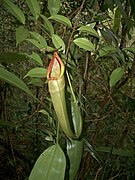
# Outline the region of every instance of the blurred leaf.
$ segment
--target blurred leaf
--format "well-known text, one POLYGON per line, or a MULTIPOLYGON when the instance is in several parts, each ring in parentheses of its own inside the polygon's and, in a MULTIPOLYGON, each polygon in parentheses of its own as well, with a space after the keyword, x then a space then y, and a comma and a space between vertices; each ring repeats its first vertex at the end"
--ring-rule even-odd
POLYGON ((118 7, 115 11, 114 19, 113 30, 115 33, 118 33, 120 25, 121 17, 121 15, 118 7))
POLYGON ((26 40, 27 37, 29 32, 28 31, 25 27, 24 29, 24 26, 19 26, 16 30, 16 46, 21 42, 25 40, 26 40))
POLYGON ((26 0, 26 2, 31 12, 35 19, 36 20, 37 20, 40 14, 40 9, 39 2, 36 0, 26 0))
POLYGON ((87 40, 89 39, 83 38, 76 38, 73 42, 78 46, 83 49, 85 49, 87 51, 95 51, 95 47, 94 46, 91 42, 92 41, 87 40))
POLYGON ((62 15, 55 15, 51 16, 48 18, 56 21, 67 26, 72 27, 71 21, 66 17, 62 15))
POLYGON ((43 66, 43 62, 40 57, 37 53, 33 52, 32 55, 27 55, 32 59, 38 64, 42 66, 43 66))
POLYGON ((135 54, 135 47, 128 47, 123 49, 124 50, 126 50, 134 54, 135 54))
POLYGON ((10 0, 3 0, 3 4, 6 9, 15 17, 22 23, 25 24, 25 17, 21 9, 10 0))
POLYGON ((52 41, 55 47, 56 48, 60 50, 66 51, 65 50, 65 44, 63 40, 62 41, 61 37, 55 34, 53 34, 52 37, 52 41))
POLYGON ((34 68, 29 71, 24 77, 24 78, 29 77, 37 77, 41 78, 42 77, 46 77, 47 75, 47 70, 46 69, 41 67, 41 69, 39 66, 38 68, 34 68))
POLYGON ((29 81, 29 84, 31 84, 35 86, 42 87, 43 83, 41 79, 39 78, 32 78, 30 83, 29 81))
POLYGON ((126 17, 127 16, 122 4, 123 3, 119 0, 114 0, 115 3, 118 7, 121 13, 124 17, 125 19, 126 17))
POLYGON ((105 56, 106 56, 115 52, 117 52, 117 49, 113 46, 105 46, 99 50, 99 53, 100 57, 105 56))
POLYGON ((16 63, 22 61, 27 61, 29 59, 26 55, 21 53, 7 52, 2 52, 4 53, 0 53, 0 63, 7 64, 12 63, 16 63))
POLYGON ((54 34, 54 30, 52 24, 51 23, 46 16, 42 15, 39 15, 43 18, 44 22, 44 26, 43 26, 51 35, 54 34))
POLYGON ((97 150, 98 151, 108 153, 115 154, 121 156, 135 156, 135 152, 134 151, 126 150, 119 149, 108 147, 100 147, 96 148, 97 150))
POLYGON ((28 94, 32 96, 33 98, 34 96, 26 84, 19 78, 14 74, 1 67, 0 68, 0 79, 15 86, 24 91, 28 94))
POLYGON ((94 29, 89 26, 81 26, 78 30, 82 32, 85 32, 91 35, 99 38, 99 36, 95 29, 94 29))
POLYGON ((29 180, 60 180, 64 180, 66 164, 66 161, 65 156, 62 150, 58 144, 55 144, 44 151, 37 160, 32 171, 30 175, 29 180))
POLYGON ((123 67, 119 67, 115 69, 111 74, 109 83, 110 87, 114 86, 122 77, 124 73, 124 69, 126 68, 123 67))
POLYGON ((48 0, 48 8, 50 12, 51 15, 55 15, 59 12, 60 8, 60 2, 61 4, 60 0, 48 0))
POLYGON ((67 140, 67 152, 70 162, 69 178, 69 180, 74 180, 76 176, 79 169, 80 164, 82 156, 83 146, 83 140, 73 140, 69 139, 71 140, 67 140))

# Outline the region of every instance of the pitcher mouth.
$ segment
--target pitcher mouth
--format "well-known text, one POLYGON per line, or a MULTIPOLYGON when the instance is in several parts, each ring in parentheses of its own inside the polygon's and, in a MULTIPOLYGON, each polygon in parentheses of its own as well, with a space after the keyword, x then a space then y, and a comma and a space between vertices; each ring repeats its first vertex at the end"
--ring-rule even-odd
POLYGON ((57 52, 54 52, 52 59, 50 62, 48 69, 47 78, 49 80, 57 80, 58 79, 63 75, 64 71, 64 65, 62 61, 58 55, 57 52))

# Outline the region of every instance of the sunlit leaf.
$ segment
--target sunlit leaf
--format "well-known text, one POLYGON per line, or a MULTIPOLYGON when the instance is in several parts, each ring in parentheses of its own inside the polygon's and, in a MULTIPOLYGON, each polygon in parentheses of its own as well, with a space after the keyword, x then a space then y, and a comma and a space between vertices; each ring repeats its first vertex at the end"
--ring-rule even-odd
POLYGON ((95 29, 94 29, 89 26, 81 26, 78 30, 82 32, 85 32, 91 35, 99 38, 99 36, 95 29))
POLYGON ((25 24, 25 17, 21 9, 10 0, 3 0, 3 4, 6 9, 15 17, 22 23, 25 24))
POLYGON ((87 40, 89 39, 83 38, 76 38, 73 42, 78 46, 83 49, 87 51, 95 51, 95 47, 94 46, 91 42, 92 41, 87 40))
POLYGON ((25 28, 23 27, 25 26, 19 26, 16 30, 16 45, 17 45, 21 42, 27 39, 28 33, 29 33, 27 29, 25 28))
POLYGON ((40 8, 39 3, 37 0, 26 0, 26 2, 32 14, 35 18, 37 20, 39 16, 40 12, 40 8))
POLYGON ((15 86, 20 89, 24 91, 28 94, 32 96, 33 98, 34 96, 26 84, 19 78, 14 74, 1 67, 0 68, 0 79, 15 86))
POLYGON ((53 15, 48 18, 56 21, 67 26, 72 27, 71 21, 66 17, 62 15, 53 15))
POLYGON ((60 2, 61 4, 60 0, 48 0, 48 8, 50 12, 51 15, 54 15, 58 13, 60 9, 60 2))
POLYGON ((53 34, 52 37, 52 41, 55 47, 55 48, 65 51, 65 44, 63 40, 62 41, 61 37, 55 34, 53 34))
POLYGON ((66 161, 65 156, 62 150, 58 144, 57 144, 50 147, 43 152, 37 160, 32 171, 30 175, 29 180, 60 180, 64 180, 66 164, 66 161))
POLYGON ((122 77, 124 73, 124 69, 126 68, 123 67, 119 67, 115 69, 111 74, 109 83, 110 87, 114 86, 122 77))
POLYGON ((54 30, 52 24, 51 23, 46 16, 42 15, 40 16, 43 18, 44 22, 44 26, 43 26, 51 35, 54 34, 54 30))
POLYGON ((24 78, 29 77, 37 77, 41 78, 42 77, 46 77, 47 75, 47 70, 45 68, 39 67, 38 68, 34 68, 29 71, 28 72, 24 77, 24 78))

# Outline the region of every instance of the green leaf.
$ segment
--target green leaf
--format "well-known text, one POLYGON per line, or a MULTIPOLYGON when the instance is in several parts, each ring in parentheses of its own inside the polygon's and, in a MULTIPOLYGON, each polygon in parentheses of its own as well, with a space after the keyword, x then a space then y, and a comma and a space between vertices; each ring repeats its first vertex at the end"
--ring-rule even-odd
POLYGON ((92 41, 87 40, 89 39, 83 38, 76 38, 73 42, 78 46, 83 49, 85 49, 87 51, 95 51, 95 47, 94 46, 91 42, 92 41))
POLYGON ((126 47, 128 48, 123 48, 123 50, 126 50, 134 54, 135 54, 135 47, 126 47))
POLYGON ((106 55, 111 54, 117 52, 117 49, 113 46, 105 46, 99 50, 99 53, 100 57, 104 56, 108 56, 106 55))
POLYGON ((42 46, 47 47, 47 44, 45 38, 43 36, 36 32, 29 32, 32 37, 39 42, 42 46))
POLYGON ((16 46, 21 42, 27 39, 28 33, 29 33, 27 29, 25 28, 23 27, 25 26, 19 26, 16 30, 16 46))
POLYGON ((52 41, 55 47, 55 48, 65 51, 65 44, 63 40, 62 41, 61 37, 55 34, 53 34, 52 37, 52 41))
POLYGON ((33 52, 32 55, 27 55, 32 59, 38 64, 42 66, 43 66, 43 62, 40 57, 37 53, 33 52))
POLYGON ((1 67, 0 68, 0 79, 15 86, 24 91, 28 94, 32 96, 33 98, 34 96, 26 84, 19 78, 14 74, 1 67))
POLYGON ((50 147, 43 152, 37 160, 32 171, 30 175, 29 180, 60 180, 64 180, 66 164, 66 161, 65 156, 62 150, 58 144, 57 144, 50 147))
POLYGON ((85 32, 91 35, 99 38, 99 36, 95 29, 94 29, 89 26, 81 26, 78 30, 82 32, 85 32))
POLYGON ((60 0, 48 0, 48 8, 50 12, 51 15, 55 15, 59 12, 60 8, 60 0))
POLYGON ((83 127, 82 122, 82 118, 79 106, 78 105, 77 101, 73 102, 75 101, 72 99, 71 100, 71 108, 72 120, 76 136, 79 138, 81 134, 82 130, 82 125, 83 127))
POLYGON ((29 83, 29 84, 33 84, 35 86, 42 87, 43 83, 41 79, 39 78, 32 78, 30 82, 29 83))
POLYGON ((39 68, 41 67, 37 68, 34 68, 29 71, 24 77, 24 78, 29 77, 36 77, 40 78, 48 76, 47 75, 47 70, 44 68, 39 68))
POLYGON ((46 16, 42 15, 39 15, 43 18, 44 22, 44 26, 43 26, 51 35, 54 34, 54 30, 52 25, 50 21, 48 20, 46 16))
POLYGON ((15 17, 22 23, 25 24, 25 17, 21 9, 10 0, 3 0, 3 4, 6 9, 15 17))
POLYGON ((40 9, 39 2, 36 0, 26 0, 26 2, 32 14, 36 20, 37 20, 40 14, 40 9))
POLYGON ((83 146, 83 140, 73 140, 69 139, 71 140, 67 140, 67 153, 69 158, 70 164, 69 176, 69 180, 74 180, 76 176, 79 169, 80 164, 82 156, 83 146))
POLYGON ((0 63, 7 64, 12 63, 16 63, 22 61, 26 61, 30 59, 26 56, 26 55, 21 53, 7 52, 2 52, 4 53, 0 53, 0 63))
POLYGON ((56 21, 67 26, 72 27, 71 21, 66 17, 62 15, 53 15, 48 18, 56 21))
POLYGON ((123 67, 119 67, 117 68, 111 73, 109 85, 110 85, 110 87, 114 86, 122 77, 124 73, 124 69, 126 68, 123 67))
POLYGON ((121 156, 135 156, 135 152, 134 151, 126 150, 119 149, 108 147, 99 147, 95 149, 98 149, 96 150, 102 152, 109 153, 121 156))
POLYGON ((47 46, 42 44, 38 41, 34 39, 25 39, 30 42, 39 49, 46 49, 47 47, 47 46))
POLYGON ((113 27, 113 31, 116 33, 118 33, 120 25, 121 17, 120 11, 118 7, 115 11, 114 22, 113 27))

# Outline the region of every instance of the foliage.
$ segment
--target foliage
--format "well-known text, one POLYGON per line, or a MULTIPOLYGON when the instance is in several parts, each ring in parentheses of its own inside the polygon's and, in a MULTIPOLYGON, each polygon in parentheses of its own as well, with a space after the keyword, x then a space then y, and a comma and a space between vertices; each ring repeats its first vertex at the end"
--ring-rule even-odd
MULTIPOLYGON (((53 179, 57 177, 63 179, 130 179, 134 179, 134 163, 135 159, 134 148, 134 124, 135 118, 134 109, 135 99, 134 94, 135 85, 134 81, 135 55, 134 37, 135 35, 135 4, 133 0, 115 0, 91 1, 87 0, 79 1, 71 1, 49 0, 46 2, 34 0, 23 1, 2 0, 2 7, 6 13, 10 13, 9 19, 16 22, 14 30, 14 41, 16 40, 16 52, 12 53, 9 50, 1 54, 0 61, 1 65, 0 72, 2 95, 2 114, 0 127, 3 128, 1 142, 4 138, 3 148, 10 147, 12 157, 8 157, 9 163, 15 170, 15 175, 19 180, 19 168, 23 170, 25 159, 31 160, 28 165, 30 168, 24 175, 23 180, 26 176, 30 179, 53 179), (57 82, 58 78, 55 82, 59 88, 57 94, 49 96, 47 82, 47 69, 50 59, 54 60, 56 57, 51 55, 57 51, 60 56, 66 69, 64 75, 66 85, 61 93, 62 84, 57 82), (17 160, 17 154, 13 144, 17 147, 20 136, 26 143, 28 151, 22 159, 18 154, 18 160, 23 160, 20 166, 17 160), (71 136, 71 131, 80 135, 76 140, 71 136), (4 82, 9 83, 24 91, 20 91, 4 82), (83 120, 83 132, 81 132, 80 122, 83 120), (18 66, 22 67, 20 72, 18 66), (15 65, 16 62, 21 64, 15 65)), ((20 144, 19 148, 22 153, 24 148, 20 144)), ((11 43, 8 47, 12 47, 11 43)))

